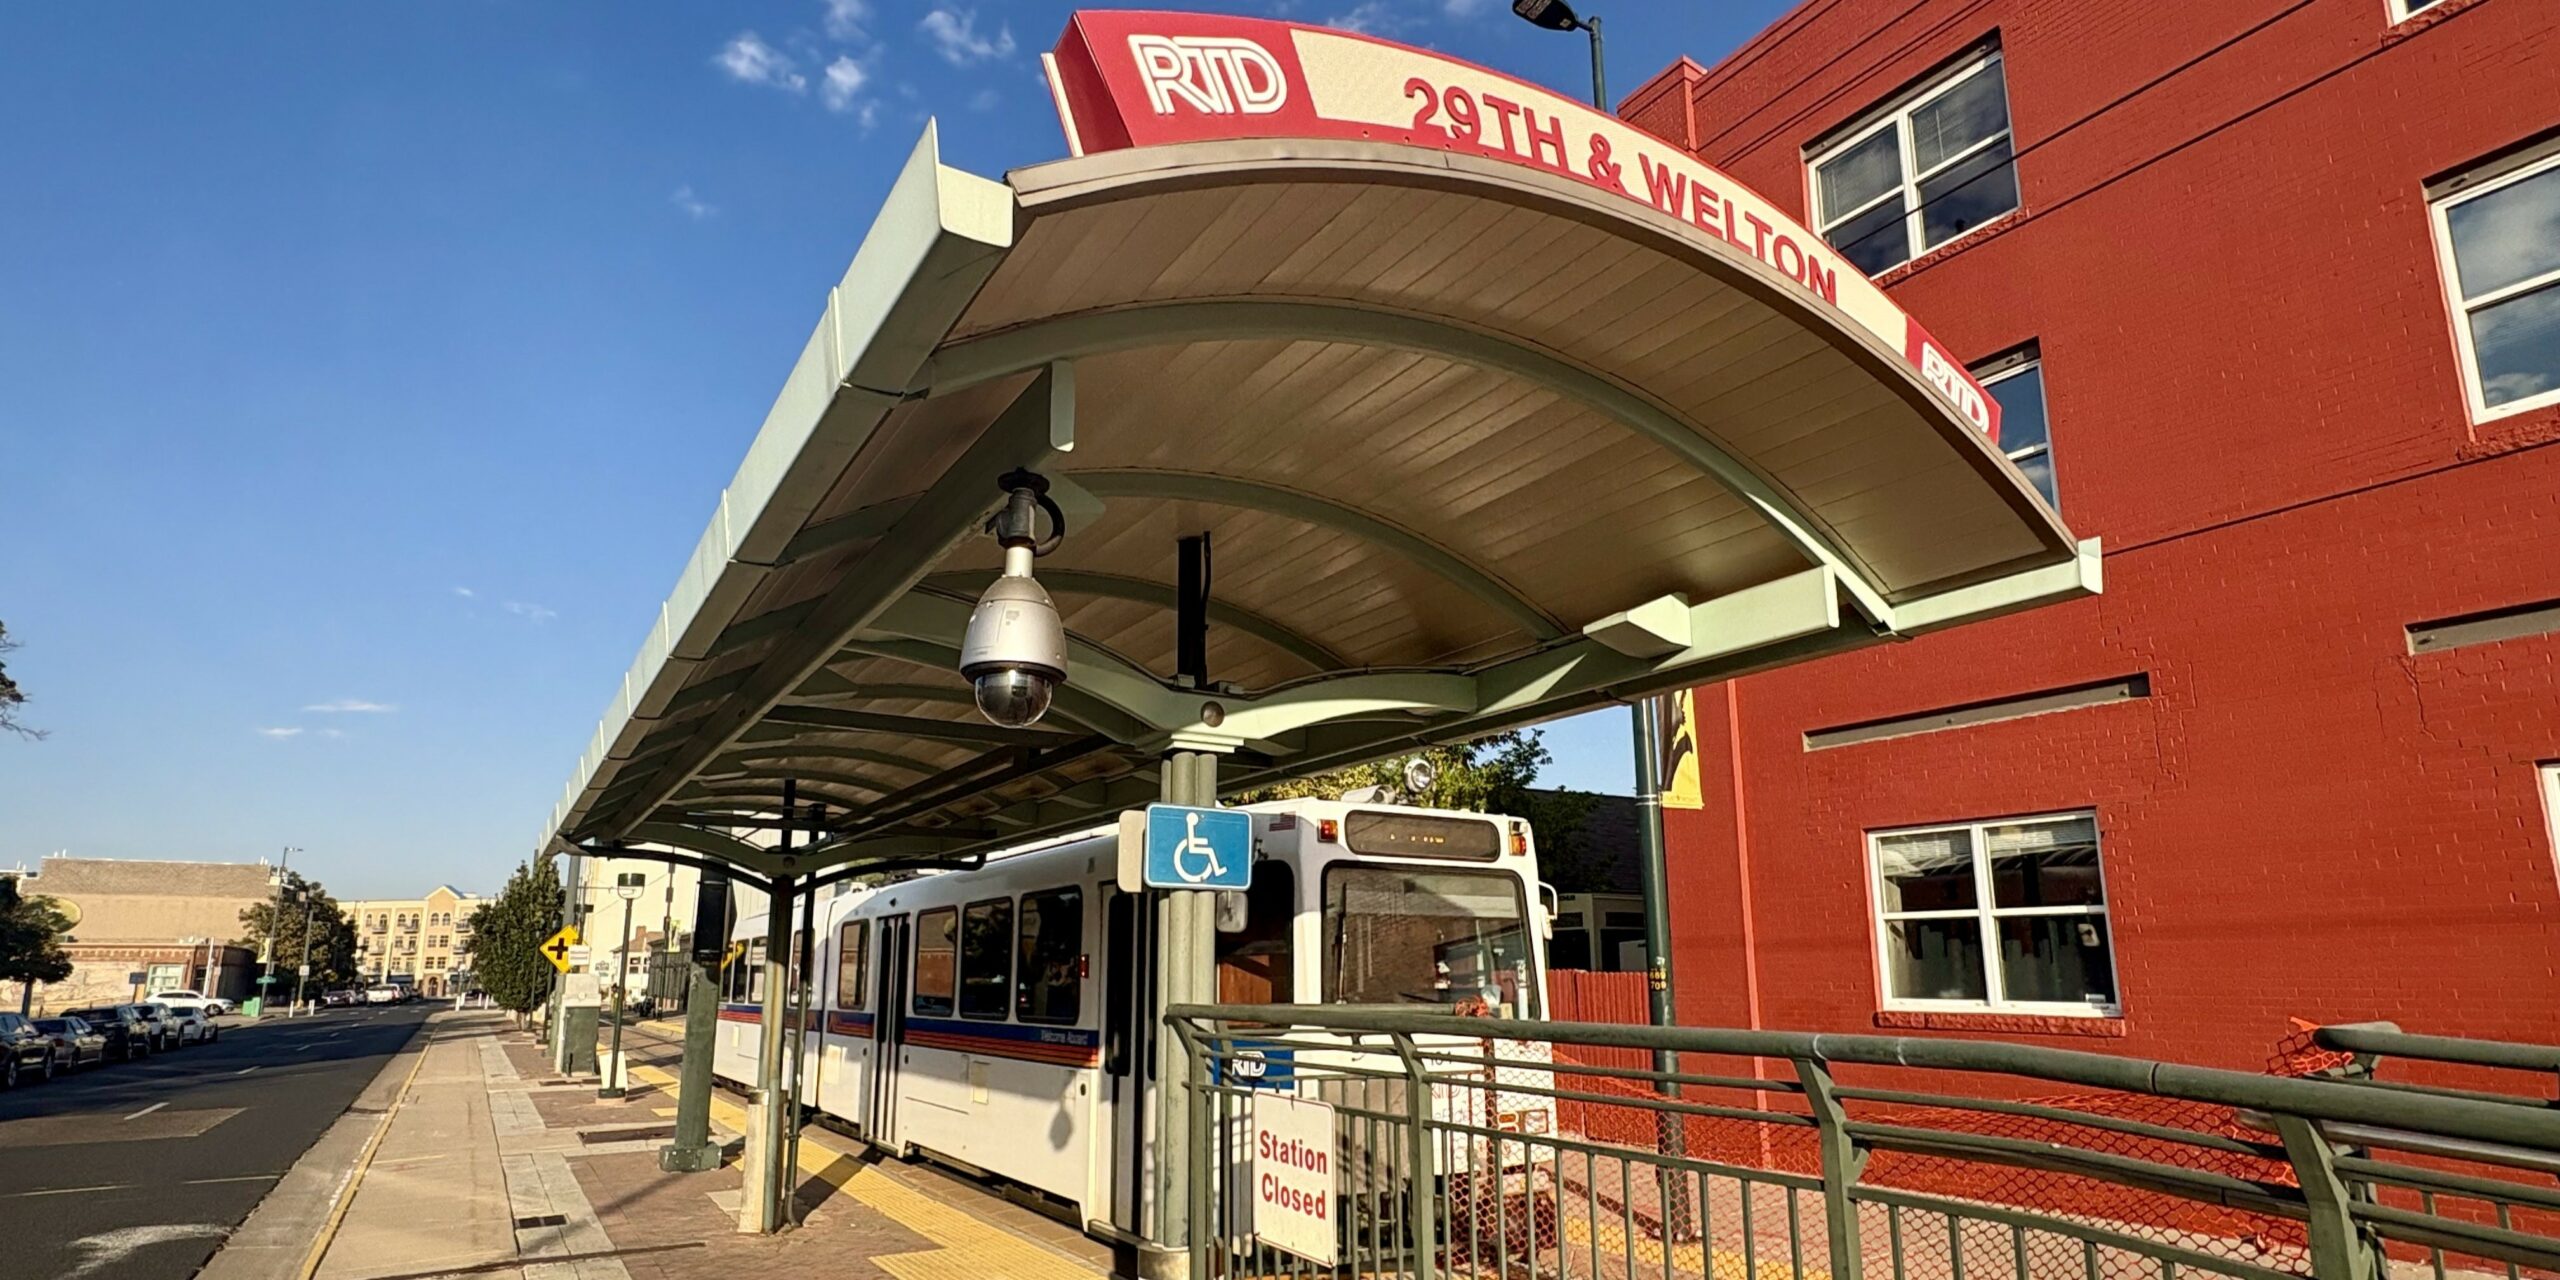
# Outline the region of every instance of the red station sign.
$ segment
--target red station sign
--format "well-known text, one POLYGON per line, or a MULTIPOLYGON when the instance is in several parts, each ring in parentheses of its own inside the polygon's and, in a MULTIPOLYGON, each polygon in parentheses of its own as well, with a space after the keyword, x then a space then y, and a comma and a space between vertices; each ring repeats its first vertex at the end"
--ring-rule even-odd
POLYGON ((1926 330, 1827 244, 1761 196, 1681 150, 1577 101, 1459 60, 1374 37, 1276 20, 1170 12, 1088 11, 1077 13, 1044 64, 1073 155, 1171 143, 1247 138, 1313 138, 1384 141, 1470 153, 1532 167, 1645 204, 1762 262, 1895 348, 1957 412, 1997 441, 1999 405, 1926 330))

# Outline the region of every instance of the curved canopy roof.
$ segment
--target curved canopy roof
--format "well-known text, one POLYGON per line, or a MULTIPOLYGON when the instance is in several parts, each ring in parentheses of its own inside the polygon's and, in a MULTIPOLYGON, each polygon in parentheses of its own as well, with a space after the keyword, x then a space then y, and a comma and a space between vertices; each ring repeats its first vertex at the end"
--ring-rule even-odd
POLYGON ((781 861, 714 831, 777 805, 783 779, 826 807, 831 843, 800 854, 797 868, 978 850, 1087 826, 1157 796, 1156 760, 1177 744, 1233 751, 1220 782, 1241 787, 2096 591, 2099 566, 1960 408, 1875 332, 1761 257, 1650 206, 1514 163, 1389 142, 1250 139, 1138 147, 1031 167, 996 183, 940 165, 930 126, 819 323, 561 800, 548 836, 583 842, 656 841, 768 871, 781 861), (1019 465, 1053 477, 1070 532, 1037 569, 1070 628, 1072 673, 1045 723, 1021 732, 988 725, 953 668, 964 622, 999 560, 978 526, 1001 500, 995 477, 1019 465), (1213 536, 1208 689, 1174 683, 1176 541, 1213 536))

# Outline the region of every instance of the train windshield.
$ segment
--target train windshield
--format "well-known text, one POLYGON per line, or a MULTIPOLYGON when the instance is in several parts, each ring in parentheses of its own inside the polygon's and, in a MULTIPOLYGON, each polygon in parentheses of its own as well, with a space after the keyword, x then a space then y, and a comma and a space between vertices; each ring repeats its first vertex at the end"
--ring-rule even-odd
POLYGON ((1502 1016, 1537 1017, 1533 951, 1520 879, 1499 873, 1366 865, 1335 865, 1323 874, 1324 999, 1337 1003, 1432 1004, 1481 1004, 1487 1012, 1502 1016))

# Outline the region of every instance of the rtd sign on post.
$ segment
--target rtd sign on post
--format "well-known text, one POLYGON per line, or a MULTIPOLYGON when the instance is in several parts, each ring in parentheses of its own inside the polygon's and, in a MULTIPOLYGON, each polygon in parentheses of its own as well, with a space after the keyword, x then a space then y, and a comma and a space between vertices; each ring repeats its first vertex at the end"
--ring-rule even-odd
POLYGON ((1670 145, 1582 104, 1477 66, 1393 42, 1281 21, 1198 14, 1104 11, 1078 13, 1045 63, 1069 147, 1077 155, 1153 145, 1241 138, 1321 138, 1396 142, 1509 160, 1641 203, 1740 249, 1900 352, 1930 386, 1991 439, 1998 439, 1998 406, 1954 357, 1859 271, 1793 218, 1742 184, 1670 145))
POLYGON ((1263 1243, 1328 1267, 1336 1263, 1338 1224, 1332 1215, 1338 1191, 1334 1159, 1335 1113, 1330 1105, 1283 1094, 1263 1093, 1251 1099, 1250 1115, 1253 1131, 1251 1175, 1253 1230, 1263 1243))

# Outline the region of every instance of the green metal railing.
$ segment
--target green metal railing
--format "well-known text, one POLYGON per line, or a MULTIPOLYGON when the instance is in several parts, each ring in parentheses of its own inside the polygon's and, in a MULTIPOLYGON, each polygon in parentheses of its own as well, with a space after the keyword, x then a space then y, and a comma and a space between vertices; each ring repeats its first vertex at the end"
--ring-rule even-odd
POLYGON ((1711 1280, 2095 1280, 2111 1277, 2379 1280, 2386 1275, 2560 1276, 2560 1111, 2542 1098, 2373 1079, 2381 1058, 2560 1071, 2560 1051, 2344 1027, 2333 1047, 2364 1068, 2295 1079, 1994 1042, 1460 1018, 1444 1012, 1341 1006, 1176 1006, 1167 1019, 1184 1049, 1191 1091, 1193 1276, 1704 1278, 1711 1280), (1254 1228, 1253 1103, 1278 1093, 1332 1104, 1335 1250, 1323 1263, 1272 1247, 1254 1228))

